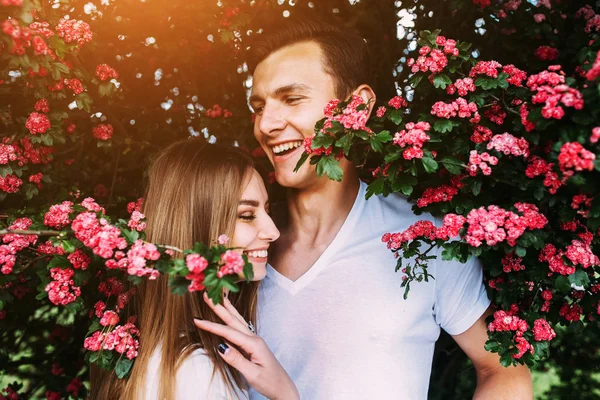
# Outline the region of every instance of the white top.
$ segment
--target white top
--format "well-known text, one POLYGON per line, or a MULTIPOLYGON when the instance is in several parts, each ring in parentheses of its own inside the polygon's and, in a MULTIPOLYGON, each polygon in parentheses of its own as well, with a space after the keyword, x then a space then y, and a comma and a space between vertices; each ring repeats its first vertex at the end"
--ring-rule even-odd
MULTIPOLYGON (((180 400, 215 400, 248 399, 247 391, 240 391, 232 396, 229 391, 221 375, 217 373, 213 374, 214 367, 204 349, 200 348, 193 351, 181 364, 177 371, 176 378, 176 390, 175 399, 180 400)), ((149 361, 146 375, 145 400, 158 400, 159 380, 159 371, 161 360, 161 348, 160 344, 154 351, 149 361)))
MULTIPOLYGON (((330 245, 310 269, 296 281, 290 281, 269 265, 259 293, 258 332, 264 339, 298 387, 303 400, 379 399, 426 399, 435 343, 442 328, 452 335, 463 333, 474 324, 490 304, 485 291, 481 265, 473 258, 465 264, 440 260, 441 256, 429 262, 429 272, 436 278, 426 283, 413 283, 407 299, 403 300, 402 272, 395 273, 396 260, 381 238, 384 233, 404 230, 419 219, 435 220, 430 214, 415 215, 407 201, 399 195, 373 197, 365 201, 366 184, 362 182, 357 198, 346 220, 330 245)), ((258 393, 251 390, 250 399, 263 399, 258 393)))

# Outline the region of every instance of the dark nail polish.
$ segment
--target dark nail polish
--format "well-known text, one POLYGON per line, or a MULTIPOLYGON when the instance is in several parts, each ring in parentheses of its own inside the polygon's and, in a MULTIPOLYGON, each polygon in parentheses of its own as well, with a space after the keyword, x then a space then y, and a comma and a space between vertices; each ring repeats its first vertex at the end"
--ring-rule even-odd
POLYGON ((229 348, 227 344, 223 343, 222 343, 218 345, 218 350, 221 354, 225 354, 225 353, 228 349, 229 348))

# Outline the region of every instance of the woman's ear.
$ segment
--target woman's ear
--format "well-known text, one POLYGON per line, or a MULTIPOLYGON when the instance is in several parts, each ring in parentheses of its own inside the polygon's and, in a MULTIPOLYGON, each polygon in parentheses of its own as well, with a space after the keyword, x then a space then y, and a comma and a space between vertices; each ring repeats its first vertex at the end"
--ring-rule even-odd
POLYGON ((370 117, 376 101, 376 96, 373 90, 370 86, 366 84, 362 84, 352 92, 352 95, 356 95, 361 97, 368 106, 368 118, 370 117))

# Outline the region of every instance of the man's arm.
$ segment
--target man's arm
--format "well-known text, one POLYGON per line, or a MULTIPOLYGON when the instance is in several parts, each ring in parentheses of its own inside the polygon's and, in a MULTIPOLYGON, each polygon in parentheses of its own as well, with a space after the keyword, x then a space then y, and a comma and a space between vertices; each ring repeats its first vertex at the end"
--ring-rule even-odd
POLYGON ((489 399, 500 400, 528 400, 533 398, 532 381, 529 369, 523 365, 507 368, 502 366, 498 355, 485 350, 484 345, 488 338, 485 320, 487 316, 491 315, 492 311, 488 309, 468 330, 461 334, 452 337, 470 359, 474 365, 477 375, 477 388, 474 395, 474 400, 485 400, 489 399))

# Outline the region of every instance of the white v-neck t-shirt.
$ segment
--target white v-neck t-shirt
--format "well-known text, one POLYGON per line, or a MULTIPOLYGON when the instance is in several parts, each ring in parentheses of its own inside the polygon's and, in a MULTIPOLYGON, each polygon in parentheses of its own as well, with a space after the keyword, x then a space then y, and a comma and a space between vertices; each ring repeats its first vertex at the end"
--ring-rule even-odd
MULTIPOLYGON (((415 215, 406 199, 399 195, 375 196, 365 201, 366 184, 362 181, 356 201, 336 237, 312 267, 296 281, 289 280, 269 265, 259 293, 258 331, 296 384, 303 400, 383 399, 426 399, 428 390, 434 346, 442 328, 453 336, 462 333, 474 324, 490 304, 484 286, 481 266, 475 258, 464 264, 455 261, 443 261, 440 255, 429 263, 429 272, 436 278, 426 283, 413 283, 407 299, 403 299, 402 272, 395 273, 396 260, 381 238, 384 233, 403 231, 419 219, 436 220, 429 214, 415 215)), ((261 395, 251 390, 250 399, 264 399, 261 395)))

